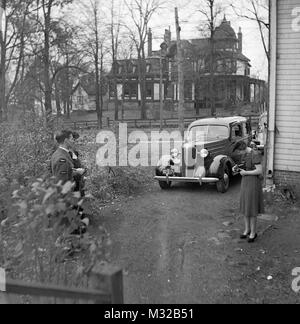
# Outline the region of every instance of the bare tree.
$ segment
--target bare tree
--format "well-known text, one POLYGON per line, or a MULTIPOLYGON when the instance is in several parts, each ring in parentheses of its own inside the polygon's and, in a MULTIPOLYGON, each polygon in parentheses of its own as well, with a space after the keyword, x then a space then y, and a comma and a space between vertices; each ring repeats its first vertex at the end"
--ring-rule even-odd
POLYGON ((98 128, 102 129, 103 109, 103 87, 104 59, 107 52, 107 43, 108 39, 106 31, 106 18, 102 8, 103 7, 101 2, 97 0, 89 0, 88 4, 81 6, 84 11, 84 21, 80 21, 80 40, 82 51, 86 54, 86 58, 91 64, 93 68, 93 72, 91 75, 95 79, 93 83, 95 87, 94 92, 95 92, 96 110, 97 114, 98 128))
POLYGON ((110 23, 108 26, 111 42, 111 47, 110 52, 111 50, 112 66, 112 80, 113 78, 112 84, 114 96, 115 118, 116 122, 119 118, 119 103, 117 83, 117 62, 119 53, 120 37, 121 28, 122 24, 121 17, 121 13, 120 11, 122 7, 120 4, 118 12, 116 8, 115 0, 111 0, 110 9, 109 7, 110 15, 110 23))
POLYGON ((212 117, 216 115, 215 92, 214 83, 216 71, 216 66, 215 61, 216 63, 215 33, 220 14, 222 15, 223 9, 217 0, 206 0, 202 1, 202 5, 200 9, 198 9, 205 19, 202 25, 202 29, 205 33, 205 31, 209 31, 210 64, 209 65, 210 69, 209 74, 210 72, 209 92, 211 113, 212 117))
POLYGON ((260 36, 265 53, 269 62, 270 60, 270 56, 268 43, 270 26, 269 21, 269 7, 268 0, 245 0, 241 1, 239 0, 237 4, 233 3, 231 6, 236 14, 240 17, 246 19, 256 22, 258 26, 260 36))
POLYGON ((149 25, 154 14, 160 10, 164 8, 166 1, 162 0, 124 0, 130 15, 132 23, 132 27, 128 25, 127 28, 129 33, 129 37, 131 38, 135 45, 138 58, 139 72, 139 79, 141 99, 141 118, 144 119, 146 118, 146 52, 145 47, 148 33, 149 25))
POLYGON ((98 0, 89 0, 88 5, 84 5, 80 6, 84 9, 84 20, 80 22, 80 39, 81 49, 85 56, 85 60, 88 61, 90 68, 89 76, 84 79, 89 80, 88 83, 92 83, 94 87, 98 127, 102 129, 103 119, 103 97, 105 90, 104 84, 105 82, 105 66, 107 57, 109 53, 109 36, 107 32, 107 13, 105 10, 102 2, 98 0))
POLYGON ((51 38, 53 30, 54 14, 54 8, 59 7, 61 8, 66 5, 70 4, 74 0, 36 0, 35 7, 34 9, 37 13, 36 18, 37 24, 40 28, 39 32, 43 35, 42 45, 43 61, 43 67, 44 73, 43 77, 45 102, 46 120, 47 124, 50 125, 52 117, 52 91, 53 91, 51 79, 51 46, 52 48, 51 38))
POLYGON ((1 0, 1 17, 0 40, 0 48, 1 52, 0 61, 0 120, 7 120, 8 116, 8 104, 21 74, 24 61, 25 49, 27 39, 31 31, 28 23, 29 11, 29 7, 33 0, 17 1, 5 0, 1 0), (10 79, 5 78, 8 73, 10 75, 10 79))

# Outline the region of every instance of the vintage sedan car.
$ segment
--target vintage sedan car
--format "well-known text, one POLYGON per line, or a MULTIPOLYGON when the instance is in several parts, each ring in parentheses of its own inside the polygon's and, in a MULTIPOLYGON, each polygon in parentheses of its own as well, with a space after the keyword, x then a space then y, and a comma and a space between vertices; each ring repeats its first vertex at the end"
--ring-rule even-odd
POLYGON ((242 160, 236 149, 239 142, 243 141, 249 145, 252 139, 251 125, 247 118, 236 116, 237 117, 203 119, 193 122, 188 128, 186 141, 182 148, 181 152, 175 149, 168 155, 162 157, 157 166, 155 179, 158 180, 160 187, 164 190, 170 188, 172 183, 180 182, 187 183, 198 183, 201 185, 205 183, 216 184, 218 192, 224 193, 228 191, 231 177, 240 174, 236 168, 237 165, 241 166, 242 160))

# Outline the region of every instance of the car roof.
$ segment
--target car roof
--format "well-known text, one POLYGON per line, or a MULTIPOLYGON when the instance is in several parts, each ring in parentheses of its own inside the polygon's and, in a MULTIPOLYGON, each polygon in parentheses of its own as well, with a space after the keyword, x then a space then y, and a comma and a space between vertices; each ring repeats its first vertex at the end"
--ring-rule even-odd
POLYGON ((246 122, 248 118, 239 116, 235 116, 233 117, 215 118, 210 118, 200 119, 192 123, 189 127, 189 128, 197 126, 206 125, 221 125, 228 126, 234 123, 241 122, 246 122))

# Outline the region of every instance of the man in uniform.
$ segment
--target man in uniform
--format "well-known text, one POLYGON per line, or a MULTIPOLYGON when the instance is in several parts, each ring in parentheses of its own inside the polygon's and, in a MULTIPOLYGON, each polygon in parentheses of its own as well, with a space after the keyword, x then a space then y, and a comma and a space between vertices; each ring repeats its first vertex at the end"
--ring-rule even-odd
POLYGON ((72 136, 73 138, 72 132, 68 131, 63 131, 58 133, 55 138, 59 146, 53 155, 51 159, 51 167, 53 176, 59 181, 60 181, 64 184, 69 181, 73 182, 74 170, 74 165, 70 155, 70 151, 73 147, 72 142, 72 136))
MULTIPOLYGON (((56 178, 58 182, 60 181, 64 184, 69 181, 73 182, 76 176, 82 177, 86 170, 81 168, 76 168, 72 159, 72 153, 74 150, 74 139, 73 132, 64 130, 57 134, 55 138, 59 146, 53 155, 51 159, 51 165, 52 175, 56 178)), ((79 216, 81 217, 82 225, 84 225, 73 233, 82 233, 86 231, 86 227, 90 224, 88 218, 84 216, 82 210, 79 210, 79 216)), ((77 209, 79 207, 74 207, 77 209)))

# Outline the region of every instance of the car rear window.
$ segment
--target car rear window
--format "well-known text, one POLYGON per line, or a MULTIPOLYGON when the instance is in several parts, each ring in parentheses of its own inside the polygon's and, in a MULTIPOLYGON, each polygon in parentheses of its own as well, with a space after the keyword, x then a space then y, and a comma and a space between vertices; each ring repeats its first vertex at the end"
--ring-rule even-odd
POLYGON ((214 140, 227 139, 229 136, 229 129, 227 126, 219 125, 197 125, 199 126, 194 126, 190 131, 188 137, 189 141, 207 141, 214 140))

